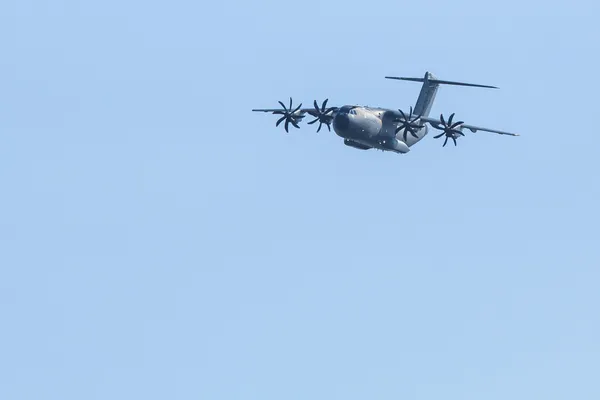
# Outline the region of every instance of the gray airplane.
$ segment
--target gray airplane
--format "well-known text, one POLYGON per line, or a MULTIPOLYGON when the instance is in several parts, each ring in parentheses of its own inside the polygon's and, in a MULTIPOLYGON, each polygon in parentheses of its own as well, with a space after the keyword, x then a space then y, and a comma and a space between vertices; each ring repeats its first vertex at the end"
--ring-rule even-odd
POLYGON ((422 82, 422 87, 414 108, 411 105, 409 113, 399 110, 353 105, 344 105, 340 107, 327 107, 327 98, 320 107, 315 99, 313 108, 302 108, 302 104, 293 108, 291 97, 289 108, 279 101, 283 109, 252 109, 256 112, 267 112, 281 116, 275 126, 284 123, 285 132, 289 132, 289 125, 299 128, 298 123, 308 114, 316 118, 307 124, 319 123, 318 133, 324 123, 331 132, 331 124, 337 135, 343 138, 345 145, 364 150, 376 149, 404 154, 410 151, 410 147, 427 135, 428 131, 427 123, 436 130, 442 131, 433 138, 437 138, 445 136, 444 147, 451 138, 456 147, 456 140, 461 136, 465 136, 462 129, 467 129, 473 132, 482 131, 495 133, 503 135, 518 136, 518 134, 464 124, 464 121, 454 121, 454 113, 446 119, 442 114, 439 119, 429 117, 430 112, 438 89, 440 84, 488 88, 498 89, 493 86, 439 80, 428 71, 423 78, 384 77, 388 79, 422 82))

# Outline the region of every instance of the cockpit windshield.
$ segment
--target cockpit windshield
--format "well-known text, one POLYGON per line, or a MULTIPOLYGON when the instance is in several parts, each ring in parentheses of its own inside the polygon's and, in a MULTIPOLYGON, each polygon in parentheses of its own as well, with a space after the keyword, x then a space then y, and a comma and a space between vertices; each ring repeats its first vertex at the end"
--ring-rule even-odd
POLYGON ((356 108, 355 106, 343 106, 339 111, 339 113, 344 113, 353 115, 357 115, 356 108))

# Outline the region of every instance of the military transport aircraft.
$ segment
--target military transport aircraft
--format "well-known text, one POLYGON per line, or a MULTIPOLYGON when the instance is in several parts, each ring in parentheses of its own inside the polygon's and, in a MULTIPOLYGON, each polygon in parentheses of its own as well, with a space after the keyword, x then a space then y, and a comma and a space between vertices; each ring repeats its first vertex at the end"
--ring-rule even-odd
POLYGON ((454 121, 454 112, 447 119, 441 114, 439 119, 429 117, 430 112, 438 89, 440 84, 489 88, 498 89, 493 86, 438 80, 431 72, 426 72, 423 78, 412 78, 387 76, 388 79, 422 82, 422 87, 414 108, 411 106, 408 112, 400 110, 353 105, 344 105, 340 107, 327 107, 328 98, 320 106, 315 99, 313 108, 302 108, 302 104, 294 108, 290 97, 289 109, 283 102, 279 102, 283 109, 252 109, 256 112, 266 112, 281 116, 276 123, 278 127, 283 121, 285 130, 289 133, 289 125, 299 128, 298 123, 308 114, 315 118, 307 124, 319 123, 317 133, 321 130, 323 123, 331 132, 331 124, 337 135, 343 138, 346 145, 363 150, 375 148, 384 151, 390 151, 403 154, 410 151, 410 147, 421 140, 428 132, 427 124, 440 131, 434 138, 445 136, 444 147, 451 138, 456 147, 456 140, 461 136, 465 136, 462 131, 466 128, 472 132, 481 131, 513 136, 519 136, 518 134, 464 124, 464 121, 454 121))

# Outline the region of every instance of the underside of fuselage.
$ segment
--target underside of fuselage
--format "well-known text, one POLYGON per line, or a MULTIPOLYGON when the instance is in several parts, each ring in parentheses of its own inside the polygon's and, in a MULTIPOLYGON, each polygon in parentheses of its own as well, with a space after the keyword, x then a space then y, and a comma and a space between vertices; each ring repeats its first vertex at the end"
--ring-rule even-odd
POLYGON ((336 134, 344 139, 344 143, 349 146, 361 149, 368 149, 372 148, 399 153, 406 153, 411 150, 408 148, 413 145, 424 137, 427 133, 427 127, 425 126, 416 132, 416 137, 410 134, 405 135, 404 128, 396 132, 398 125, 398 120, 402 115, 398 112, 393 110, 379 109, 356 106, 343 106, 337 112, 333 120, 332 126, 336 134))

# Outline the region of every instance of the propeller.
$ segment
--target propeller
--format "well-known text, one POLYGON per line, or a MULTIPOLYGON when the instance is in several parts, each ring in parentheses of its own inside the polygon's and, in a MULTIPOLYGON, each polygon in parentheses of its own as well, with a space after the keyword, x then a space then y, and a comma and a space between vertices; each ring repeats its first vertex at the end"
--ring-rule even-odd
POLYGON ((416 132, 420 129, 424 127, 424 126, 416 122, 420 118, 420 114, 412 118, 413 113, 413 109, 411 105, 410 110, 408 118, 405 113, 401 110, 397 110, 401 113, 402 117, 395 119, 395 122, 399 122, 401 123, 396 129, 395 133, 397 134, 399 131, 404 129, 403 138, 406 143, 407 139, 407 134, 409 131, 414 138, 418 138, 416 132))
POLYGON ((283 108, 283 110, 274 111, 273 114, 276 115, 284 115, 276 122, 276 127, 279 126, 285 119, 285 123, 284 125, 285 131, 289 133, 288 127, 290 122, 295 128, 300 128, 297 123, 302 117, 299 116, 295 113, 301 108, 302 104, 301 102, 299 106, 292 110, 292 99, 290 96, 290 103, 289 110, 280 100, 279 103, 283 108))
POLYGON ((334 117, 330 113, 335 110, 337 110, 337 107, 331 107, 326 109, 326 105, 329 99, 325 99, 320 109, 316 100, 314 102, 315 113, 311 112, 311 114, 317 118, 307 123, 312 124, 319 122, 319 126, 317 132, 321 131, 322 124, 326 125, 329 131, 331 131, 330 125, 334 117))
POLYGON ((448 139, 450 138, 454 141, 455 147, 457 144, 456 139, 458 135, 465 136, 459 129, 456 129, 458 126, 464 123, 464 121, 460 121, 453 123, 452 122, 455 113, 452 113, 447 122, 441 114, 440 119, 442 125, 432 125, 433 128, 444 131, 433 138, 439 138, 445 135, 446 137, 444 142, 443 147, 447 144, 448 139))

